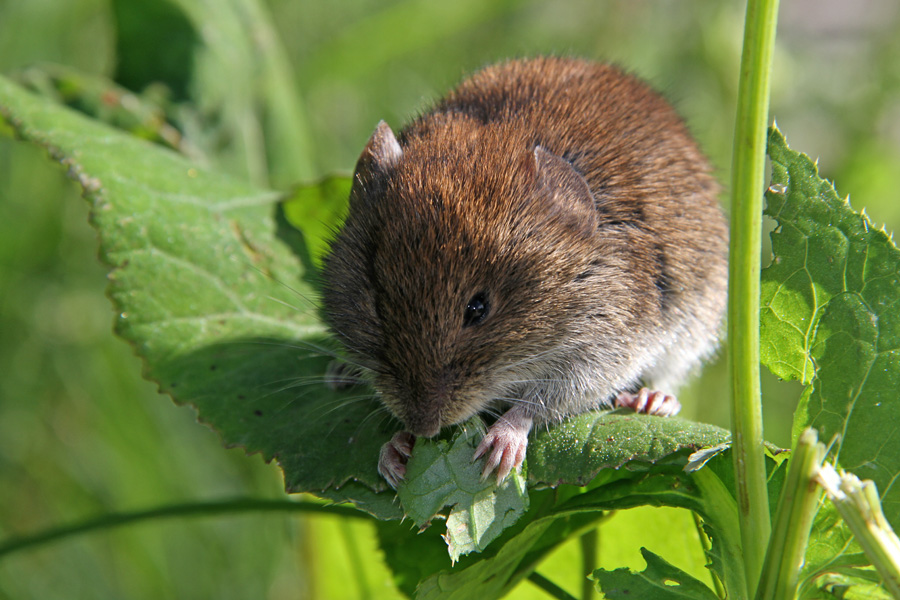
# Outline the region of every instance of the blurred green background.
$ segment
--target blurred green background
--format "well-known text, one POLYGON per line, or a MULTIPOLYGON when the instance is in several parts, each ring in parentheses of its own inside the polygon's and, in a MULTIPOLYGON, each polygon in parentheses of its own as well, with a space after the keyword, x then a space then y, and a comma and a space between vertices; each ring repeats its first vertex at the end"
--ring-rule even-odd
MULTIPOLYGON (((193 36, 173 5, 161 0, 0 0, 0 73, 20 76, 29 65, 50 62, 114 80, 149 99, 161 98, 181 127, 201 143, 197 158, 280 187, 335 171, 348 172, 379 118, 398 128, 466 73, 496 59, 542 53, 571 54, 619 62, 652 82, 676 104, 725 183, 728 177, 744 3, 674 0, 483 0, 429 1, 337 0, 329 2, 269 0, 264 6, 283 46, 283 71, 294 78, 301 104, 285 109, 297 119, 297 131, 286 132, 287 145, 303 155, 279 169, 256 165, 262 147, 273 153, 273 139, 254 147, 252 125, 222 109, 215 96, 248 94, 245 86, 184 63, 194 44, 213 44, 215 40, 193 36), (168 88, 148 85, 147 73, 167 78, 168 88)), ((176 407, 140 377, 141 365, 124 343, 113 338, 103 270, 96 259, 96 242, 76 186, 38 150, 0 134, 0 538, 111 511, 130 510, 174 502, 235 496, 282 497, 279 469, 237 449, 223 450, 215 433, 195 422, 192 410, 176 407)), ((395 598, 370 526, 320 517, 244 515, 203 519, 160 521, 89 535, 0 560, 0 598, 395 598)), ((783 1, 771 109, 792 146, 818 158, 823 173, 877 222, 894 231, 900 220, 900 65, 900 6, 894 0, 783 1)), ((687 417, 728 426, 726 372, 720 359, 682 393, 687 417)), ((791 414, 800 387, 765 377, 766 438, 788 446, 791 414)), ((617 539, 615 521, 601 532, 603 566, 643 568, 637 551, 642 541, 617 539)), ((576 546, 560 549, 541 571, 573 590, 576 546)), ((696 542, 679 538, 653 550, 670 559, 696 542)), ((649 510, 615 519, 641 518, 648 524, 686 515, 649 510)), ((543 597, 526 581, 513 597, 543 597)))

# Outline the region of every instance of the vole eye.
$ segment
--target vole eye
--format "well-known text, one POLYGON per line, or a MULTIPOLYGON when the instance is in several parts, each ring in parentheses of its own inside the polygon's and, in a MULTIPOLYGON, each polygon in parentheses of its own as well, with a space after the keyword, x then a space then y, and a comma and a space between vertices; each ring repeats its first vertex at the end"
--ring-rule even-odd
POLYGON ((485 294, 481 292, 472 297, 466 305, 463 317, 464 319, 464 326, 470 326, 475 325, 484 320, 488 312, 489 305, 485 294))

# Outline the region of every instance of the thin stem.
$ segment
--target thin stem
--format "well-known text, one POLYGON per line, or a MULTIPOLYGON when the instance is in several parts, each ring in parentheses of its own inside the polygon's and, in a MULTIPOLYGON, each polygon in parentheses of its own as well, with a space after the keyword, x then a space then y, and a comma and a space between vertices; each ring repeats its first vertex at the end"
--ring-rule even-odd
POLYGON ((534 571, 528 576, 528 580, 541 589, 548 593, 550 596, 559 600, 578 600, 573 596, 559 586, 545 577, 535 571, 534 571))
POLYGON ((740 543, 740 525, 737 504, 732 494, 723 481, 708 468, 701 468, 692 473, 693 482, 697 485, 704 499, 704 518, 709 524, 711 528, 719 533, 718 551, 722 564, 726 565, 724 570, 722 583, 726 591, 726 597, 735 600, 748 598, 745 591, 748 587, 745 570, 737 567, 741 564, 742 550, 740 543))
POLYGON ((592 580, 586 577, 593 572, 597 564, 597 556, 598 532, 597 528, 592 528, 584 533, 580 538, 582 557, 582 571, 585 575, 582 585, 582 590, 581 594, 582 600, 592 600, 595 596, 595 587, 592 580))
POLYGON ((296 512, 333 514, 347 517, 370 518, 368 514, 347 506, 326 505, 318 503, 287 500, 243 498, 203 502, 196 502, 157 507, 140 511, 117 513, 110 513, 69 525, 58 526, 27 536, 11 538, 0 542, 0 558, 19 551, 35 548, 73 536, 153 519, 192 516, 211 516, 234 513, 253 512, 296 512))
MULTIPOLYGON (((692 512, 692 515, 700 544, 705 556, 709 557, 711 550, 711 543, 702 526, 702 521, 700 516, 696 512, 692 512)), ((714 570, 708 569, 716 595, 722 599, 726 598, 726 592, 720 579, 714 570)))
POLYGON ((757 600, 791 600, 797 597, 800 569, 803 564, 812 525, 821 491, 815 483, 815 478, 824 458, 825 448, 818 440, 815 430, 808 427, 800 436, 791 457, 776 515, 776 519, 756 595, 757 600))
POLYGON ((732 178, 733 201, 732 206, 733 221, 730 250, 729 297, 729 348, 732 388, 733 442, 741 536, 748 597, 753 597, 762 566, 771 528, 767 493, 759 373, 759 318, 761 230, 766 138, 771 66, 777 16, 778 0, 748 0, 737 109, 732 178))

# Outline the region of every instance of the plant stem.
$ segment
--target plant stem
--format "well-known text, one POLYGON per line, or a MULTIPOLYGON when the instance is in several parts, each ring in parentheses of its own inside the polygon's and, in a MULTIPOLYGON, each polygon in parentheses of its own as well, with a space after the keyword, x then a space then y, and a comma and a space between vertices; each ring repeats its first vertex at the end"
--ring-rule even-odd
POLYGON ((193 516, 210 516, 234 513, 253 512, 297 512, 334 514, 347 517, 370 518, 368 514, 351 507, 299 501, 270 499, 238 498, 234 499, 203 502, 194 502, 157 507, 140 511, 117 513, 110 513, 69 525, 53 527, 38 533, 9 539, 0 542, 0 558, 16 552, 37 547, 73 536, 152 519, 193 516))
POLYGON ((757 600, 791 600, 796 597, 800 571, 806 551, 810 532, 821 492, 814 480, 824 458, 825 448, 818 440, 815 430, 808 427, 800 436, 791 457, 776 515, 776 520, 756 594, 757 600))
POLYGON ((580 538, 582 557, 582 571, 585 575, 582 585, 582 590, 581 594, 582 600, 592 600, 595 596, 595 587, 592 580, 586 577, 592 573, 596 567, 597 558, 598 528, 592 528, 584 533, 580 538))
POLYGON ((733 447, 741 536, 748 597, 753 597, 764 559, 770 528, 763 439, 759 371, 759 315, 762 203, 764 184, 765 149, 771 66, 777 16, 778 0, 749 0, 747 5, 736 122, 732 178, 733 193, 729 283, 730 287, 728 316, 730 365, 732 387, 733 447))
MULTIPOLYGON (((703 528, 701 518, 697 513, 692 511, 692 515, 697 532, 700 544, 705 556, 709 557, 711 550, 711 543, 703 528)), ((721 599, 726 598, 726 592, 720 579, 713 569, 709 569, 709 574, 711 578, 714 590, 717 596, 721 599)))
POLYGON ((742 555, 739 516, 736 502, 731 492, 719 477, 705 467, 692 472, 693 481, 699 488, 704 499, 704 512, 702 516, 719 535, 719 543, 718 552, 724 567, 722 583, 726 592, 725 597, 736 600, 748 598, 745 591, 748 587, 745 571, 739 567, 742 555))
POLYGON ((556 584, 534 570, 528 577, 528 580, 549 594, 550 596, 559 600, 578 600, 576 598, 560 587, 556 584))
POLYGON ((881 584, 894 598, 900 600, 900 540, 884 516, 877 488, 871 480, 860 481, 853 473, 837 472, 833 465, 825 463, 818 469, 816 480, 825 490, 828 496, 881 578, 881 584))

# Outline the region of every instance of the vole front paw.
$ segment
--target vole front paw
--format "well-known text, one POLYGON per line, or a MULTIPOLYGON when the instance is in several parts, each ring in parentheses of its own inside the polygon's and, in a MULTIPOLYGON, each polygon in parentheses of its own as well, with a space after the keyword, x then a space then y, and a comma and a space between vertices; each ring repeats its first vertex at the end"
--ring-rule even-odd
POLYGON ((407 463, 415 443, 415 436, 405 431, 401 431, 394 434, 392 438, 382 446, 379 454, 378 471, 395 490, 401 480, 405 478, 407 463))
POLYGON ((625 392, 621 392, 617 397, 615 401, 615 407, 628 407, 639 413, 664 417, 674 416, 682 409, 680 404, 675 396, 658 391, 652 391, 647 388, 643 388, 636 394, 625 392))
POLYGON ((497 483, 501 484, 512 470, 520 468, 525 458, 529 432, 532 426, 533 419, 525 413, 524 409, 514 407, 501 416, 489 429, 477 448, 473 458, 473 462, 485 454, 490 450, 481 477, 484 481, 493 470, 497 468, 497 483))

